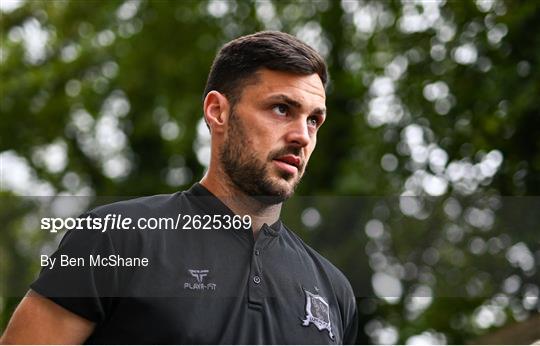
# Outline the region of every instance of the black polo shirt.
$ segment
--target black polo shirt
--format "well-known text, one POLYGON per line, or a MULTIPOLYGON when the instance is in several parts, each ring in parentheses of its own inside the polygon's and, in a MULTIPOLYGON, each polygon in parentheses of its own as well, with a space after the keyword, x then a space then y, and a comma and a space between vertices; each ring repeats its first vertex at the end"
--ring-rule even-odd
MULTIPOLYGON (((50 257, 58 260, 54 268, 43 268, 38 279, 30 286, 33 290, 71 311, 96 323, 96 329, 86 342, 92 344, 337 344, 355 343, 357 330, 357 314, 354 294, 347 279, 336 267, 307 245, 281 222, 263 226, 255 240, 251 229, 241 227, 230 229, 188 229, 184 228, 154 230, 148 229, 72 230, 67 233, 57 251, 50 257), (112 255, 127 258, 148 258, 147 266, 128 266, 124 263, 105 266, 97 265, 96 258, 107 258, 112 255), (82 258, 87 260, 74 266, 58 266, 62 257, 67 258, 82 258), (95 261, 91 266, 90 257, 95 261)), ((97 208, 82 217, 104 218, 109 214, 132 218, 178 218, 177 214, 187 215, 234 216, 233 212, 201 185, 196 183, 190 190, 170 195, 159 195, 115 203, 97 208)))

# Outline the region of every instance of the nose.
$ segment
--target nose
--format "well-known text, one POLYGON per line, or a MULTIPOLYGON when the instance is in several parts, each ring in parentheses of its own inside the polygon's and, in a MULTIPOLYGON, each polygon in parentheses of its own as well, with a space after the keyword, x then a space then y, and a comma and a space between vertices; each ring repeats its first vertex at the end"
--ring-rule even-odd
POLYGON ((299 147, 305 147, 310 143, 311 139, 309 132, 308 125, 305 118, 301 117, 290 124, 287 130, 286 141, 291 144, 294 144, 299 147))

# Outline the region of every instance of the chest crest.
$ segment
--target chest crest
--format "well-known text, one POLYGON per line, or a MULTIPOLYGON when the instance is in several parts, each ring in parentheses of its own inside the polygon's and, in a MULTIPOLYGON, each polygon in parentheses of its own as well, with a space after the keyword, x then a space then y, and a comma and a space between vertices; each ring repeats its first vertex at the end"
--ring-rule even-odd
POLYGON ((330 309, 329 305, 324 298, 319 295, 310 292, 304 289, 305 294, 306 298, 305 309, 306 316, 302 321, 302 325, 307 327, 312 323, 317 327, 319 331, 327 330, 329 336, 331 340, 335 339, 334 335, 333 335, 330 317, 330 309))

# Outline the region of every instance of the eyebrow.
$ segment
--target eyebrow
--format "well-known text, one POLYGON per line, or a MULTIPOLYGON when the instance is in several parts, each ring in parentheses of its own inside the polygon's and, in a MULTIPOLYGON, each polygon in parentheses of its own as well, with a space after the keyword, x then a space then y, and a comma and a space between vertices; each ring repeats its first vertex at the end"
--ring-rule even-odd
MULTIPOLYGON (((279 95, 275 95, 268 98, 268 101, 275 102, 282 102, 290 106, 298 109, 302 108, 302 104, 298 101, 293 99, 286 95, 282 94, 277 94, 279 95)), ((325 116, 326 114, 326 108, 317 107, 311 111, 310 115, 320 115, 325 116)))

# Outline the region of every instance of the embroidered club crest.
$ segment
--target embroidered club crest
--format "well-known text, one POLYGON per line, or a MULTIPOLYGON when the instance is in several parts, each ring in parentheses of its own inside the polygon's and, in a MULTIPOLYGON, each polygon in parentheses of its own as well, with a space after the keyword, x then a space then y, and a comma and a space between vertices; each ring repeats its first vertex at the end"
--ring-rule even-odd
POLYGON ((304 320, 302 320, 304 326, 308 326, 311 322, 317 327, 319 331, 326 329, 328 332, 330 339, 334 340, 334 336, 332 332, 331 324, 330 319, 330 311, 328 303, 320 296, 312 293, 304 289, 306 296, 306 304, 305 308, 306 312, 306 316, 304 320))

